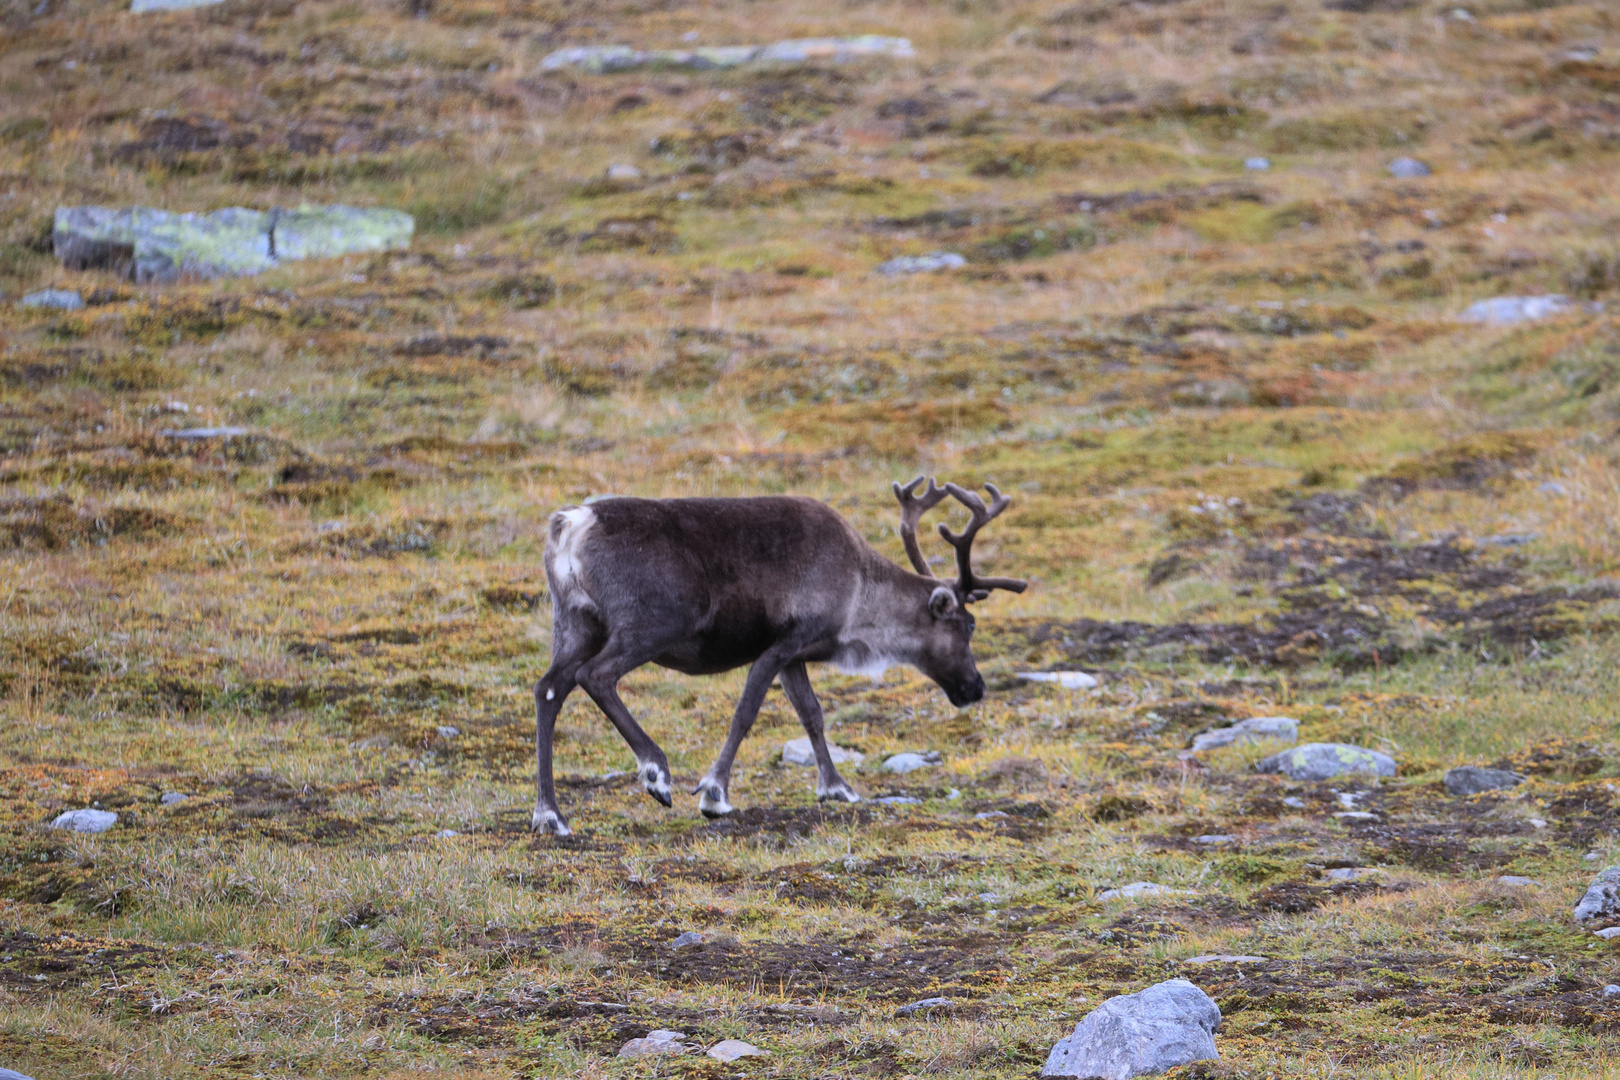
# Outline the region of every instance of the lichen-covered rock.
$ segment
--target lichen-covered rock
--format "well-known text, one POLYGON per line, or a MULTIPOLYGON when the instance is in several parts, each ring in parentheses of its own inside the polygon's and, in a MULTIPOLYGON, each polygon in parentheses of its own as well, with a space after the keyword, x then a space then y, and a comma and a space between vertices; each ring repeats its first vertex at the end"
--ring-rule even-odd
POLYGON ((342 205, 314 206, 305 204, 295 209, 276 212, 273 217, 272 230, 273 253, 277 259, 323 258, 353 253, 375 252, 408 248, 414 232, 414 220, 411 215, 392 209, 362 208, 342 205))
POLYGON ((279 261, 377 251, 408 247, 415 226, 411 216, 396 210, 306 205, 293 210, 262 211, 233 207, 205 213, 176 213, 141 207, 123 209, 89 206, 57 208, 53 225, 54 254, 71 270, 101 269, 125 276, 139 283, 172 281, 184 277, 213 278, 256 274, 274 267, 279 261))
POLYGON ((1111 998, 1081 1020, 1072 1034, 1054 1045, 1040 1075, 1044 1078, 1104 1078, 1108 1080, 1128 1080, 1133 1077, 1158 1074, 1195 1061, 1220 1060, 1213 1036, 1221 1023, 1220 1009, 1208 995, 1187 980, 1177 979, 1156 984, 1138 993, 1111 998))
POLYGON ((1298 737, 1298 720, 1286 717, 1255 717, 1240 721, 1236 724, 1197 735, 1193 741, 1192 750, 1198 752, 1210 750, 1235 744, 1272 740, 1288 743, 1296 742, 1298 737))
POLYGON ((1256 762, 1254 770, 1263 773, 1280 773, 1296 781, 1322 781, 1346 774, 1368 774, 1384 777, 1394 777, 1397 770, 1396 762, 1388 755, 1368 749, 1345 744, 1325 743, 1312 743, 1290 749, 1256 762))
POLYGON ((1620 866, 1613 866, 1604 870, 1596 877, 1574 909, 1573 914, 1576 921, 1584 925, 1599 923, 1620 923, 1620 866))
POLYGON ((1525 777, 1515 772, 1474 766, 1461 766, 1447 771, 1444 777, 1444 783, 1448 792, 1454 796, 1468 796, 1494 790, 1509 789, 1525 781, 1525 777))

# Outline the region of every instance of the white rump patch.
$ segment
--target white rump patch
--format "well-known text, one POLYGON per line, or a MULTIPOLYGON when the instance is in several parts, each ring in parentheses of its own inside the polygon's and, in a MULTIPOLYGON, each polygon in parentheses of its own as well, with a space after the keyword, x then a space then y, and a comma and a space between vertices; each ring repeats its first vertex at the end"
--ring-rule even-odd
POLYGON ((558 599, 574 607, 591 606, 591 602, 584 590, 582 552, 583 542, 596 521, 596 514, 588 507, 569 507, 552 514, 550 537, 546 554, 546 562, 558 599))

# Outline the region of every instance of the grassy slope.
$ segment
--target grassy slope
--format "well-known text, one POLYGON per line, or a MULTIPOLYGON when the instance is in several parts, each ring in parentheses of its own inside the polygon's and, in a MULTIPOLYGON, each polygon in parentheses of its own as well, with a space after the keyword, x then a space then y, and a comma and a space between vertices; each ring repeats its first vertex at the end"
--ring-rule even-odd
MULTIPOLYGON (((772 1057, 727 1068, 696 1056, 656 1064, 672 1076, 1034 1076, 1048 1046, 1100 997, 1189 973, 1226 1011, 1219 1076, 1608 1075, 1620 1014, 1592 991, 1620 978, 1616 947, 1573 929, 1567 911, 1595 867, 1616 862, 1616 486, 1612 440, 1620 383, 1614 314, 1587 310, 1510 331, 1452 322, 1475 298, 1550 291, 1619 300, 1620 28, 1609 5, 1503 1, 1332 11, 1310 2, 651 5, 504 0, 247 4, 137 18, 105 3, 9 4, 0 54, 0 292, 76 287, 97 301, 82 313, 0 312, 0 786, 0 1062, 40 1076, 616 1076, 650 1071, 611 1055, 653 1026, 758 1042, 772 1057), (685 800, 669 814, 627 784, 624 747, 584 703, 564 711, 559 772, 578 841, 531 840, 529 686, 548 647, 540 531, 551 508, 593 494, 804 492, 827 498, 898 559, 889 481, 921 471, 1007 487, 1016 503, 980 544, 986 568, 1032 575, 1036 588, 983 605, 979 654, 993 693, 963 715, 910 672, 874 683, 819 673, 836 740, 868 753, 937 748, 946 765, 902 779, 856 771, 863 791, 918 796, 921 805, 816 811, 805 774, 774 763, 797 724, 774 695, 738 763, 738 821, 710 827, 685 800), (149 289, 57 268, 47 254, 50 211, 65 203, 288 206, 304 200, 406 206, 422 225, 411 253, 296 265, 254 279, 149 289), (1403 773, 1365 798, 1379 822, 1339 825, 1334 793, 1252 776, 1248 749, 1184 767, 1176 754, 1215 716, 1298 715, 1306 736, 1386 747, 1403 773), (538 60, 564 43, 726 44, 860 31, 909 35, 915 61, 723 73, 541 74, 538 60), (1535 778, 1511 798, 1448 799, 1439 773, 1467 761, 1513 763, 1535 778), (64 838, 41 823, 93 800, 123 815, 113 834, 64 838), (1102 672, 1096 695, 1027 687, 1010 673, 1055 664, 1102 672), (879 261, 939 249, 969 255, 963 272, 881 279, 879 261), (239 423, 252 437, 178 450, 163 428, 239 423), (1094 893, 1141 879, 1195 892, 1121 908, 1094 893), (960 1004, 950 1017, 895 1019, 895 1005, 942 993, 960 1004), (1404 152, 1433 163, 1432 179, 1391 181, 1383 166, 1404 152), (1329 886, 1331 865, 1381 866, 1371 881, 1329 886), (1204 953, 1261 954, 1263 964, 1186 966, 1204 953), (613 163, 636 164, 642 181, 607 182, 613 163), (708 941, 677 953, 666 942, 692 928, 708 941), (1535 876, 1538 890, 1502 888, 1499 873, 1535 876)), ((625 691, 684 779, 696 779, 719 743, 741 677, 695 681, 644 670, 625 691)))

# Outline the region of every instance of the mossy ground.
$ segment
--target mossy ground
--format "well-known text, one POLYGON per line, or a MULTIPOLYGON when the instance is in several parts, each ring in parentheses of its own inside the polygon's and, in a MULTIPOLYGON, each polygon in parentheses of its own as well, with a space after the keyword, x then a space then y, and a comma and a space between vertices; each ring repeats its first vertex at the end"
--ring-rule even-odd
MULTIPOLYGON (((133 17, 111 1, 6 5, 0 63, 0 292, 79 288, 83 312, 0 308, 0 1012, 0 1062, 38 1076, 1034 1076, 1050 1044, 1101 998, 1181 974, 1209 990, 1227 1015, 1213 1076, 1606 1076, 1616 1071, 1620 946, 1575 929, 1568 910, 1596 868, 1620 861, 1618 687, 1620 213, 1620 23, 1607 3, 988 2, 859 4, 291 0, 133 17), (867 753, 937 749, 945 763, 901 779, 855 769, 858 787, 918 803, 818 809, 807 773, 775 761, 797 722, 774 694, 740 758, 729 822, 658 808, 629 781, 627 751, 588 704, 571 701, 560 723, 560 789, 577 838, 532 838, 532 684, 548 658, 541 530, 550 510, 591 495, 800 492, 826 498, 887 554, 901 558, 889 481, 922 472, 1011 491, 1015 504, 979 544, 987 571, 1031 576, 1030 592, 985 602, 977 651, 992 692, 964 713, 911 672, 873 682, 817 672, 834 740, 867 753), (63 203, 270 207, 304 202, 401 206, 419 221, 412 251, 288 265, 257 278, 148 288, 54 266, 49 215, 63 203), (566 43, 728 44, 861 31, 910 36, 917 60, 720 72, 542 73, 538 60, 566 43), (1183 760, 1191 735, 1223 718, 1294 714, 1305 737, 1381 747, 1402 763, 1394 782, 1313 786, 1253 775, 1258 746, 1183 760), (621 1062, 617 1046, 655 1027, 756 1042, 772 1056, 725 1066, 700 1056, 621 1062), (1454 321, 1473 299, 1555 291, 1598 305, 1507 330, 1454 321), (1454 800, 1438 782, 1445 767, 1505 763, 1533 777, 1514 793, 1454 800), (968 257, 958 272, 882 279, 880 261, 944 248, 968 257), (94 802, 121 814, 99 838, 48 831, 55 813, 94 802), (1096 694, 1026 684, 1015 673, 1058 665, 1099 672, 1096 694), (1120 904, 1097 893, 1142 879, 1189 891, 1120 904), (1433 177, 1393 181, 1383 167, 1397 153, 1429 160, 1433 177), (245 426, 232 440, 176 441, 166 429, 245 426), (898 1004, 948 995, 954 1012, 899 1019, 898 1004), (1335 819, 1347 789, 1376 820, 1335 819), (1254 954, 1259 962, 1188 964, 1200 954, 1254 954), (1349 883, 1325 875, 1347 865, 1382 870, 1349 883)), ((717 751, 741 677, 691 680, 649 669, 626 679, 626 697, 690 784, 717 751)))

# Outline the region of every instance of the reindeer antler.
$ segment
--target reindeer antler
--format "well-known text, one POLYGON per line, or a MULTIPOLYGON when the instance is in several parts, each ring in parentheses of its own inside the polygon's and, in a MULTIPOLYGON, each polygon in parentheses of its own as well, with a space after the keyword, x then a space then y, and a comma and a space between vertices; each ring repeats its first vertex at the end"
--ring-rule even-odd
POLYGON ((944 486, 947 493, 968 507, 973 518, 961 535, 954 534, 943 522, 939 526, 940 535, 955 548, 958 568, 958 580, 955 589, 964 604, 984 599, 992 589, 1001 589, 1021 593, 1027 588, 1027 581, 1019 579, 978 577, 972 569, 971 560, 972 543, 978 531, 987 523, 1002 513, 1011 502, 1010 497, 1002 494, 993 483, 984 485, 991 496, 991 503, 988 508, 978 494, 949 482, 944 486))
POLYGON ((946 489, 940 488, 932 477, 927 477, 927 485, 920 495, 914 493, 917 485, 925 479, 925 475, 919 475, 903 485, 894 481, 893 490, 902 508, 900 532, 906 552, 918 574, 931 578, 935 577, 922 554, 916 535, 916 527, 922 515, 943 500, 947 494, 946 489))

